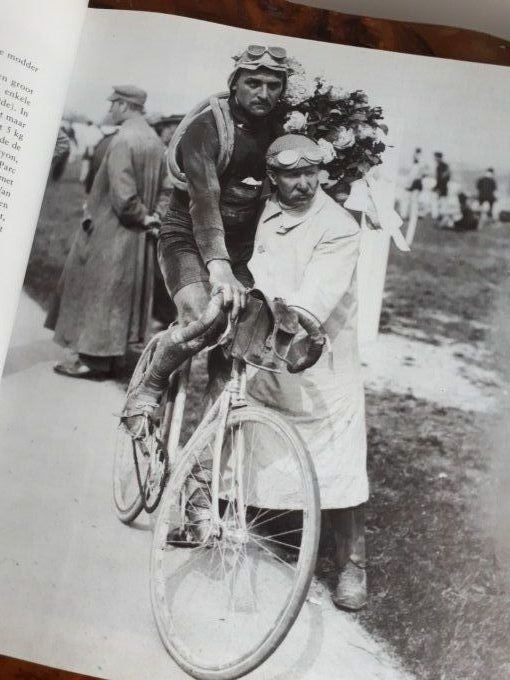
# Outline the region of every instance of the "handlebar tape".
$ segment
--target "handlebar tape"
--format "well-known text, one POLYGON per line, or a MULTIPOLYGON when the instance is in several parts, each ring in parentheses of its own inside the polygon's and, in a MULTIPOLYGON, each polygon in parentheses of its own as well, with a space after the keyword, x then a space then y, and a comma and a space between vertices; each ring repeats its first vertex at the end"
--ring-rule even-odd
POLYGON ((308 335, 309 343, 306 354, 302 355, 296 361, 288 361, 287 366, 288 373, 297 373, 303 371, 312 366, 318 361, 322 353, 326 340, 325 336, 320 324, 306 315, 298 309, 294 308, 297 313, 300 324, 308 335))

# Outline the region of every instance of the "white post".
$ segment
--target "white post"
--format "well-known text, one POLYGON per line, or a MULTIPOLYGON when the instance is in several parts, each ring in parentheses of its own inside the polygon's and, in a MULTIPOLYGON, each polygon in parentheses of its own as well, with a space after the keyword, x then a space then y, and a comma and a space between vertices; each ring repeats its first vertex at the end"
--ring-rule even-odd
POLYGON ((359 302, 358 317, 358 328, 359 346, 364 346, 377 340, 380 314, 382 305, 387 263, 391 238, 387 232, 382 230, 372 230, 367 228, 362 231, 360 258, 358 264, 358 298, 359 302))
POLYGON ((413 242, 415 236, 418 220, 418 214, 420 191, 414 189, 411 193, 409 200, 409 205, 408 222, 406 234, 406 240, 409 246, 411 246, 413 242))

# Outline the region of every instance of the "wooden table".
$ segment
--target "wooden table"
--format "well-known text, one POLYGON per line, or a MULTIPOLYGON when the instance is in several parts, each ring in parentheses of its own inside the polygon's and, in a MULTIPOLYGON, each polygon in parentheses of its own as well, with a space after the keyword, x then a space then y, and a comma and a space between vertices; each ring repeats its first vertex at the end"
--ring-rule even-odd
MULTIPOLYGON (((159 12, 185 16, 260 31, 333 43, 413 54, 510 66, 510 42, 482 33, 461 29, 361 17, 293 4, 283 0, 92 0, 89 6, 104 9, 127 9, 159 12)), ((0 655, 0 680, 86 680, 92 677, 35 664, 0 655)))

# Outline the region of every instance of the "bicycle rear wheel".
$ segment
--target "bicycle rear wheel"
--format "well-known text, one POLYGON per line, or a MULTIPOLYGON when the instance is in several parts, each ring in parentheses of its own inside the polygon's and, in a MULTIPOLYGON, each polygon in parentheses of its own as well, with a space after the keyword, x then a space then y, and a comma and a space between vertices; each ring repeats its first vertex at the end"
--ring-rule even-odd
MULTIPOLYGON (((147 435, 141 440, 134 441, 123 425, 119 424, 118 428, 113 467, 113 498, 117 515, 123 523, 129 523, 135 520, 143 509, 153 511, 159 502, 168 474, 168 455, 166 446, 169 426, 169 390, 163 396, 160 405, 154 414, 147 435)), ((156 335, 146 346, 138 361, 127 389, 127 395, 140 384, 151 361, 160 336, 156 335)))
POLYGON ((154 534, 151 564, 151 594, 153 611, 162 641, 173 659, 192 677, 208 680, 224 680, 241 677, 261 664, 282 642, 298 614, 306 597, 315 566, 320 528, 319 492, 312 461, 295 430, 268 409, 244 407, 229 413, 221 457, 219 519, 217 526, 209 520, 209 535, 179 548, 175 539, 183 525, 183 509, 186 509, 185 527, 188 532, 201 527, 214 514, 211 507, 211 462, 217 423, 213 422, 190 441, 164 495, 154 534))

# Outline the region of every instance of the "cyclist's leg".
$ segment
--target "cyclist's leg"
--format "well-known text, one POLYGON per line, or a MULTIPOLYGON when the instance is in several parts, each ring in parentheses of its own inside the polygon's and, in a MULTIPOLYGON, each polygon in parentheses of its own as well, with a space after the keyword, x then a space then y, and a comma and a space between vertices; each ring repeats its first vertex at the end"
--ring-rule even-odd
MULTIPOLYGON (((165 284, 177 310, 178 323, 182 326, 196 320, 204 311, 210 299, 210 290, 208 273, 198 251, 192 233, 163 232, 158 243, 158 260, 165 284)), ((176 367, 175 348, 171 338, 172 325, 163 336, 157 349, 149 370, 144 380, 145 387, 157 397, 165 387, 171 373, 176 367)), ((189 216, 176 212, 175 219, 178 223, 189 216)))
MULTIPOLYGON (((225 324, 225 318, 222 314, 216 323, 205 333, 201 337, 189 342, 176 344, 172 337, 173 327, 170 327, 162 337, 155 352, 152 362, 143 382, 148 392, 158 396, 168 383, 169 376, 183 361, 215 341, 225 324)), ((177 308, 179 324, 184 326, 198 319, 205 310, 210 300, 210 288, 208 283, 200 282, 191 283, 180 289, 174 296, 174 302, 177 308)))
MULTIPOLYGON (((210 289, 207 271, 192 239, 185 235, 168 233, 162 236, 158 248, 159 261, 165 282, 177 309, 179 324, 184 325, 199 318, 205 309, 210 299, 210 289)), ((204 335, 187 343, 176 343, 173 338, 173 329, 172 325, 159 341, 153 358, 140 386, 129 395, 124 408, 123 415, 124 421, 129 430, 136 436, 142 431, 145 417, 156 408, 161 395, 167 386, 170 375, 186 360, 213 342, 217 338, 227 320, 222 316, 204 335)))

